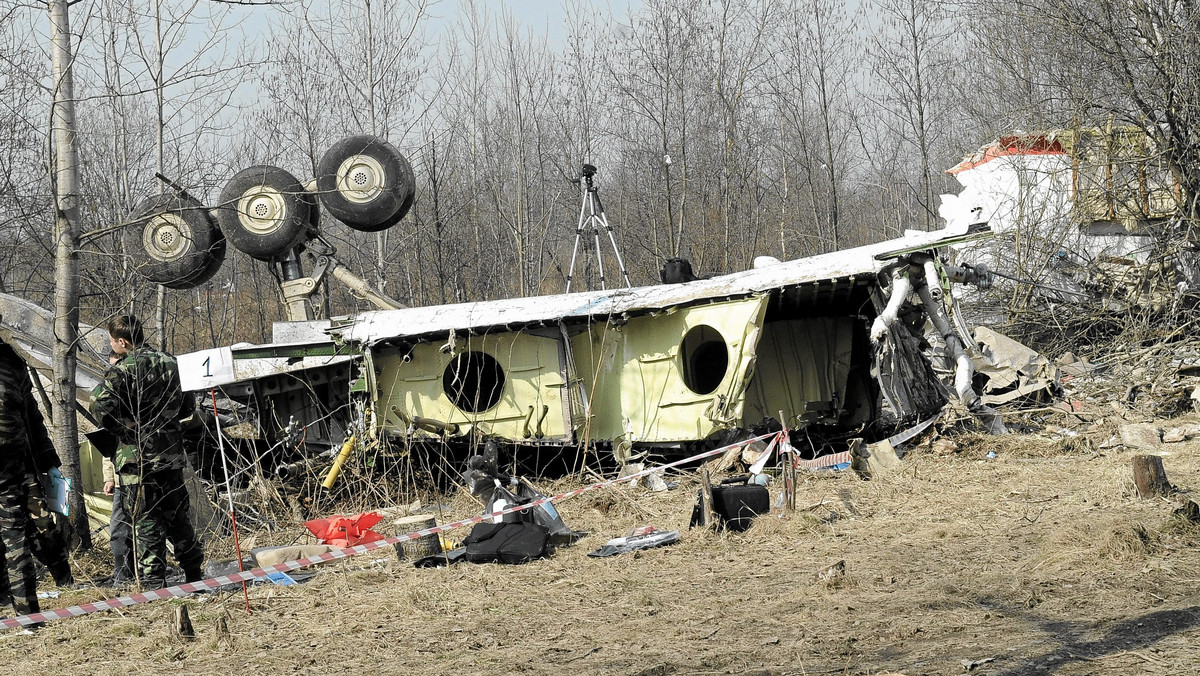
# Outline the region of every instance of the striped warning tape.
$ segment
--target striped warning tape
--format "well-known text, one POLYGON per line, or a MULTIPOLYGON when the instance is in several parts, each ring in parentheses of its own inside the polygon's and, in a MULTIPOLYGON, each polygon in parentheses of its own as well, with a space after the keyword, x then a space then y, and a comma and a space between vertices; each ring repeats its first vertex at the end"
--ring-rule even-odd
POLYGON ((841 452, 826 455, 812 460, 805 460, 797 458, 795 462, 796 466, 811 469, 826 469, 835 467, 852 462, 852 454, 848 452, 841 452))
POLYGON ((851 463, 853 459, 852 454, 848 451, 841 452, 824 455, 810 460, 802 459, 800 455, 788 441, 785 440, 779 445, 779 455, 791 455, 794 467, 813 470, 834 468, 840 465, 851 463))
POLYGON ((732 448, 773 436, 772 447, 784 433, 770 433, 741 441, 630 475, 600 482, 549 497, 437 526, 291 561, 217 577, 65 608, 49 610, 13 618, 0 618, 0 628, 19 628, 54 620, 83 615, 182 596, 266 577, 275 572, 287 572, 314 565, 342 559, 454 529, 561 500, 568 499, 593 490, 625 482, 632 483, 647 475, 723 453, 732 448))

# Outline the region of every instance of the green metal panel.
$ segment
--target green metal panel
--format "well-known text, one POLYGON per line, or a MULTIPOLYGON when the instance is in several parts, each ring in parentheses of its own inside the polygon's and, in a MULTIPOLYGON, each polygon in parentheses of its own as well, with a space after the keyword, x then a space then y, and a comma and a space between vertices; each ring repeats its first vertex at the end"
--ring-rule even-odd
POLYGON ((791 427, 824 419, 835 424, 846 397, 847 383, 852 357, 854 319, 849 317, 818 317, 797 320, 772 322, 765 325, 758 349, 758 361, 746 398, 744 425, 755 424, 768 417, 777 418, 782 410, 791 427))
POLYGON ((278 358, 289 358, 294 359, 308 357, 348 355, 359 355, 359 350, 346 344, 326 343, 315 343, 304 345, 265 345, 231 349, 233 358, 240 360, 278 358))
POLYGON ((418 436, 437 436, 436 423, 449 426, 451 436, 464 436, 476 429, 485 434, 520 442, 570 441, 563 413, 563 380, 558 340, 519 332, 505 332, 457 339, 453 347, 444 352, 437 344, 421 343, 413 346, 408 360, 401 348, 377 347, 372 354, 378 391, 376 418, 385 429, 403 432, 414 419, 418 423, 418 436), (493 381, 475 388, 476 398, 463 393, 459 403, 452 398, 456 382, 451 369, 451 392, 447 393, 447 370, 455 360, 471 353, 482 353, 495 360, 503 374, 503 384, 493 389, 493 381), (490 406, 482 406, 493 398, 496 402, 490 406), (469 410, 481 402, 478 411, 469 410), (460 405, 464 398, 469 406, 460 405))
POLYGON ((590 424, 578 433, 592 440, 625 440, 635 442, 671 442, 697 440, 740 421, 748 372, 752 368, 759 332, 765 311, 767 295, 670 311, 655 315, 633 318, 623 325, 597 324, 572 338, 573 357, 588 397, 590 424), (715 336, 725 349, 713 352, 711 343, 705 347, 711 354, 684 347, 685 337, 693 330, 715 336), (705 372, 715 385, 712 389, 688 387, 689 371, 705 372), (713 364, 722 351, 726 367, 721 373, 713 364))

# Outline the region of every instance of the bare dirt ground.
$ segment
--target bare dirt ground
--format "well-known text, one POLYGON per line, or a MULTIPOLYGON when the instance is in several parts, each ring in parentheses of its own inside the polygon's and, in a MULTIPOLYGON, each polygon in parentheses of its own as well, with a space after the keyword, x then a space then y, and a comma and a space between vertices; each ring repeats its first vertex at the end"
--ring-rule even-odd
MULTIPOLYGON (((303 586, 251 586, 252 615, 245 614, 240 590, 53 622, 33 635, 0 634, 0 669, 13 673, 356 673, 883 674, 1200 674, 1200 528, 1171 513, 1200 487, 1200 441, 1162 445, 1168 477, 1182 492, 1167 499, 1139 499, 1132 484, 1130 460, 1138 451, 1035 436, 966 437, 913 449, 897 474, 865 482, 849 472, 807 476, 798 490, 799 513, 791 517, 763 516, 743 535, 685 530, 695 496, 694 478, 666 494, 626 489, 592 492, 559 505, 566 522, 592 535, 551 558, 520 566, 458 564, 448 569, 415 569, 390 555, 372 566, 370 554, 329 566, 303 586), (684 530, 684 540, 675 546, 605 559, 586 558, 585 553, 643 523, 684 530), (198 637, 188 642, 172 636, 170 618, 179 603, 188 604, 198 637), (845 576, 818 581, 817 571, 844 560, 845 576)), ((81 590, 48 602, 53 608, 106 597, 105 590, 81 590)), ((478 511, 466 498, 448 498, 453 519, 478 511)), ((1088 433, 1097 445, 1112 436, 1110 426, 1088 433)), ((577 480, 561 480, 543 490, 573 488, 577 480)))

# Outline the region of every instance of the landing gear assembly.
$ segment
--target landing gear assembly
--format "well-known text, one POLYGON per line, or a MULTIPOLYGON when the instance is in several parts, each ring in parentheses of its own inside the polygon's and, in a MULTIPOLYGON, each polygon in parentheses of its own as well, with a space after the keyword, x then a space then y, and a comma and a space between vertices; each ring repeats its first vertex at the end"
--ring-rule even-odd
POLYGON ((189 289, 210 280, 224 261, 227 242, 242 253, 280 267, 281 289, 289 321, 312 319, 309 300, 327 275, 341 281, 355 295, 384 310, 405 306, 378 292, 339 262, 332 247, 320 236, 320 207, 350 228, 364 232, 379 232, 396 224, 408 213, 415 199, 415 178, 410 163, 393 145, 372 135, 346 137, 332 146, 320 160, 315 178, 305 184, 283 168, 260 164, 239 171, 226 184, 215 207, 205 206, 161 175, 173 192, 147 199, 136 208, 121 238, 136 272, 149 281, 174 289, 189 289), (308 251, 315 268, 305 276, 300 255, 308 251))

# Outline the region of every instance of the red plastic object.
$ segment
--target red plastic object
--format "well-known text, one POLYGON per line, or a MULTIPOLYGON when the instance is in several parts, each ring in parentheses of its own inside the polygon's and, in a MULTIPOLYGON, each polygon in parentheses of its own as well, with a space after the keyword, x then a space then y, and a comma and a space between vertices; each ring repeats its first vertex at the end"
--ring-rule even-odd
POLYGON ((327 544, 334 547, 343 548, 383 539, 383 536, 369 529, 382 520, 382 516, 374 512, 370 512, 349 517, 338 515, 334 515, 328 518, 316 519, 305 522, 307 529, 317 538, 320 544, 327 544))

